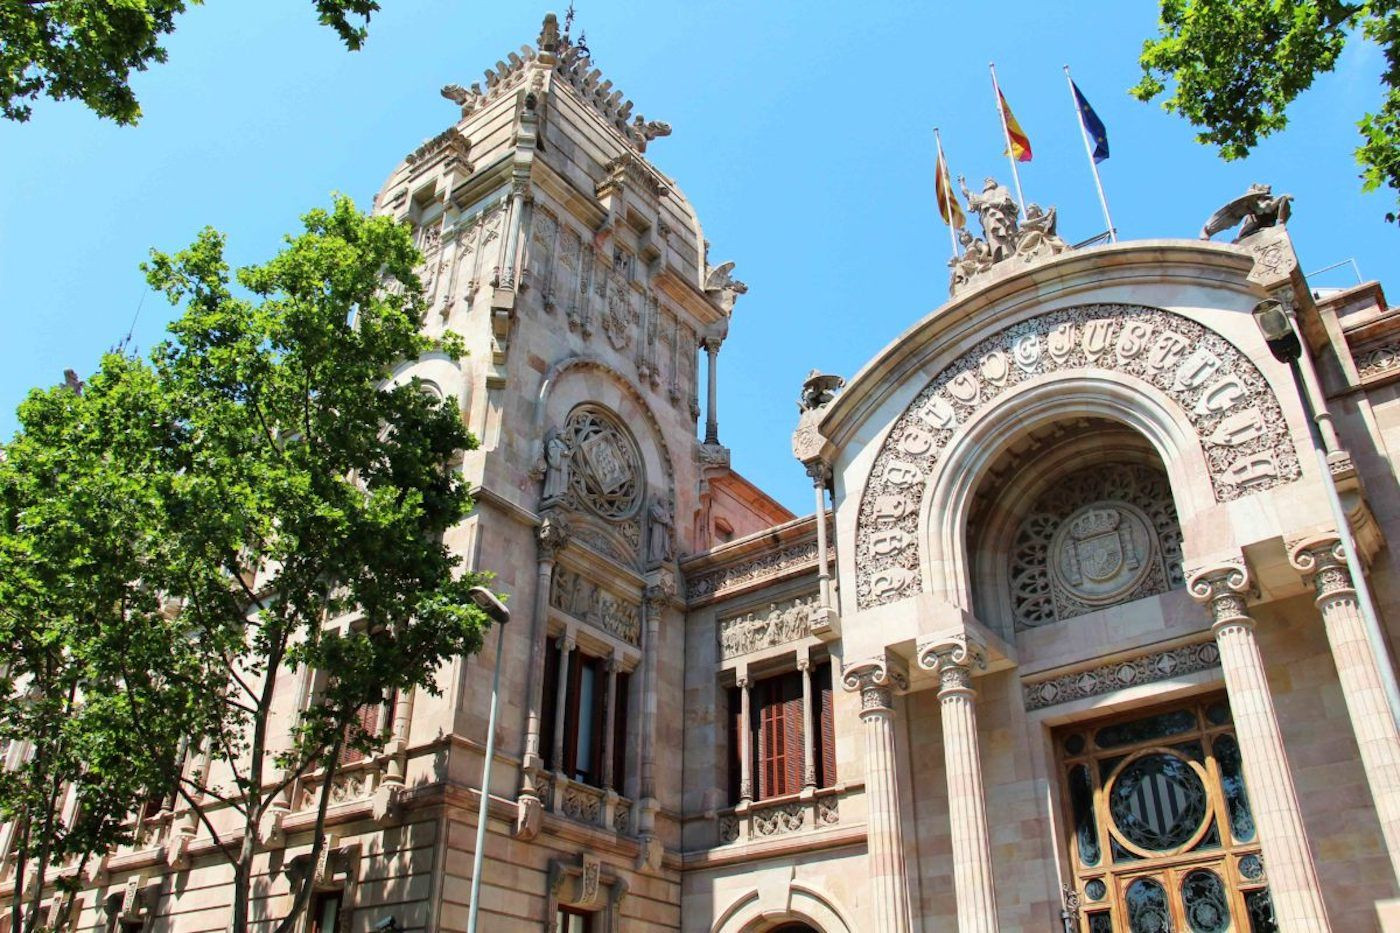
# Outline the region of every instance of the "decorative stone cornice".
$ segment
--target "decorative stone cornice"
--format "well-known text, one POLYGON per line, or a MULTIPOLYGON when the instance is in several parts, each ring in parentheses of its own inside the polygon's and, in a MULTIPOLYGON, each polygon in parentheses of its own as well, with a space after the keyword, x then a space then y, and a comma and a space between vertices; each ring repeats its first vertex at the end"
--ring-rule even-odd
POLYGON ((919 646, 917 653, 917 662, 920 667, 937 673, 940 680, 939 697, 958 694, 970 695, 974 692, 971 685, 974 672, 986 669, 986 652, 984 646, 964 633, 960 632, 952 635, 939 637, 919 646))
POLYGON ((859 691, 862 703, 861 714, 887 712, 892 709, 894 691, 905 692, 908 688, 908 678, 900 662, 887 655, 883 655, 854 662, 845 666, 842 673, 842 681, 845 689, 852 692, 859 691))
POLYGON ((427 141, 405 157, 405 162, 417 172, 426 168, 441 158, 451 161, 460 162, 460 167, 465 173, 473 170, 469 160, 470 141, 453 126, 427 141))
POLYGON ((1289 549, 1290 565, 1312 583, 1317 595, 1316 601, 1318 605, 1339 597, 1353 597, 1355 593, 1354 582, 1347 564, 1344 546, 1336 534, 1323 534, 1293 543, 1289 549))
POLYGON ((1248 598, 1257 594, 1247 566, 1242 559, 1195 569, 1188 572, 1188 589, 1195 600, 1205 605, 1211 618, 1213 632, 1217 634, 1223 629, 1235 626, 1253 627, 1254 621, 1247 611, 1248 598))

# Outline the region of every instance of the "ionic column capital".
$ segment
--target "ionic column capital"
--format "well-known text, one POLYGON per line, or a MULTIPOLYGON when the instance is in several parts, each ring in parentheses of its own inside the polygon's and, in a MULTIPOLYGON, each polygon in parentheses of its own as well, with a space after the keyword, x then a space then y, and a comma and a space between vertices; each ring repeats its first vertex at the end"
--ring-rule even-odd
POLYGON ((814 487, 824 491, 830 483, 832 476, 832 469, 830 464, 821 458, 814 458, 803 462, 806 474, 812 479, 814 487))
POLYGON ((571 632, 567 632, 558 638, 558 648, 562 654, 567 654, 576 649, 576 640, 574 636, 571 632))
POLYGON ((1345 548, 1337 534, 1324 534, 1302 540, 1291 545, 1289 549, 1289 564, 1312 584, 1316 591, 1318 604, 1338 596, 1351 596, 1355 594, 1355 584, 1348 566, 1345 548))
POLYGON ((965 632, 937 638, 919 646, 917 653, 918 664, 923 669, 936 672, 940 679, 939 698, 954 695, 973 695, 972 679, 976 671, 985 670, 987 664, 985 647, 974 639, 970 639, 965 632))
POLYGON ((1190 571, 1188 575, 1188 588, 1193 598, 1205 606, 1211 618, 1213 632, 1218 635, 1224 629, 1237 626, 1253 628, 1254 621, 1248 612, 1248 598, 1257 594, 1247 564, 1240 560, 1210 565, 1190 571))
POLYGON ((850 692, 859 691, 862 703, 861 714, 893 711, 893 694, 897 690, 902 692, 908 690, 908 677, 901 664, 893 658, 883 655, 854 662, 844 667, 842 675, 843 687, 850 692))

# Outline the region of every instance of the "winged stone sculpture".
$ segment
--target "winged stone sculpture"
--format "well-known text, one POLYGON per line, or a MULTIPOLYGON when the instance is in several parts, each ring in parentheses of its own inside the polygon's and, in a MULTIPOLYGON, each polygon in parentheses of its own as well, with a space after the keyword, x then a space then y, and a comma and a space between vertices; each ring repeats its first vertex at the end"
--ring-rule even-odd
POLYGON ((1204 225, 1200 235, 1201 240, 1209 240, 1216 234, 1240 225, 1240 231, 1232 242, 1238 242, 1260 229, 1286 223, 1291 213, 1292 196, 1288 194, 1273 196, 1269 184, 1252 184, 1246 194, 1234 199, 1214 212, 1204 225))

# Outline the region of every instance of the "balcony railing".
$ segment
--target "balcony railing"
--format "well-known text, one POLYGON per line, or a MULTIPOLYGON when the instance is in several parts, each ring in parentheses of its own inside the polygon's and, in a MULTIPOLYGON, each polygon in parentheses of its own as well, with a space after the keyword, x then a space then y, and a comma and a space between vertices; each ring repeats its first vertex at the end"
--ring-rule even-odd
POLYGON ((718 811, 716 817, 717 845, 722 846, 742 842, 751 842, 789 834, 826 828, 839 824, 841 788, 833 787, 752 802, 742 802, 738 805, 718 811))

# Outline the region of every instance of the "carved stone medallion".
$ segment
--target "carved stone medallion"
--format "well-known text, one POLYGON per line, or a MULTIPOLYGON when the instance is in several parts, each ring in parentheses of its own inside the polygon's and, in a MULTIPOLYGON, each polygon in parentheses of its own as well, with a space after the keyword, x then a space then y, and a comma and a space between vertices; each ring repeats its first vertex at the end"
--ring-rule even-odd
POLYGON ((1092 604, 1109 604, 1133 589, 1150 572, 1155 534, 1143 514, 1125 502, 1093 503, 1080 509, 1063 523, 1051 543, 1051 570, 1056 582, 1079 600, 1092 604))
POLYGON ((1011 611, 1017 631, 1061 621, 1108 606, 1157 594, 1185 585, 1181 561, 1181 533, 1168 481, 1162 471, 1143 464, 1110 463, 1075 472, 1055 480, 1026 511, 1009 549, 1007 574, 1011 611))
POLYGON ((643 485, 640 457, 631 441, 607 414, 591 406, 580 406, 570 414, 564 433, 573 454, 570 482, 577 501, 603 518, 615 521, 632 517, 639 507, 643 485))

